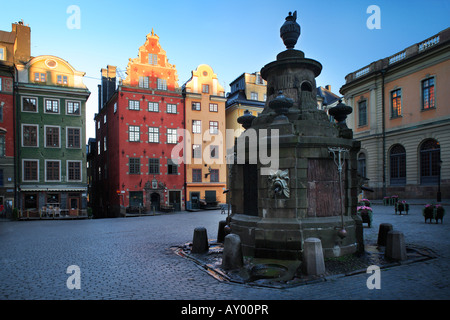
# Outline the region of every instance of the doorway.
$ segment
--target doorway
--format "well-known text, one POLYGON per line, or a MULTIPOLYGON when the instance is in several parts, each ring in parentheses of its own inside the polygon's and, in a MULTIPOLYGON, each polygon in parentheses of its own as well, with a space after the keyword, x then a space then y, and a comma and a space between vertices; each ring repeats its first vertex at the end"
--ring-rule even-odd
POLYGON ((177 191, 169 190, 169 204, 172 205, 175 211, 180 211, 181 209, 181 191, 177 191))
POLYGON ((191 208, 194 209, 200 209, 200 192, 190 192, 190 196, 191 208))
POLYGON ((160 195, 157 193, 155 192, 150 195, 150 200, 151 210, 159 211, 160 209, 160 195))

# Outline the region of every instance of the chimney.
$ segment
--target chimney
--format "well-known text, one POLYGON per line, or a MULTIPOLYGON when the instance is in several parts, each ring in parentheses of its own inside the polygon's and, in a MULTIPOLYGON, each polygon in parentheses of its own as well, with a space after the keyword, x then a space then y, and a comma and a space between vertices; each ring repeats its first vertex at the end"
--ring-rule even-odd
POLYGON ((331 92, 331 85, 327 85, 326 84, 325 89, 331 92))
POLYGON ((23 20, 19 22, 12 24, 12 32, 15 33, 16 37, 14 45, 14 63, 23 64, 27 63, 31 56, 31 30, 28 25, 24 25, 23 20))
MULTIPOLYGON (((101 81, 102 92, 101 93, 102 100, 99 109, 103 108, 103 104, 107 103, 108 101, 114 93, 116 89, 116 67, 114 66, 107 65, 107 68, 102 68, 101 71, 102 80, 101 81)), ((99 101, 100 103, 100 99, 99 97, 99 101)))

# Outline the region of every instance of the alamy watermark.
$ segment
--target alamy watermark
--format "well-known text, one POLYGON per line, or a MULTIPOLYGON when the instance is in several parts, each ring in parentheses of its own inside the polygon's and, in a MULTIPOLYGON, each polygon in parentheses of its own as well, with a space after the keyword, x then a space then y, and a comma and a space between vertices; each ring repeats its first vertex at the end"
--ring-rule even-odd
POLYGON ((67 7, 66 12, 66 13, 71 15, 66 19, 66 25, 68 29, 81 29, 81 11, 79 6, 75 5, 71 5, 67 7))
POLYGON ((178 159, 178 164, 224 164, 224 158, 227 164, 257 164, 259 159, 262 175, 270 175, 272 171, 278 170, 279 164, 279 129, 273 129, 272 130, 262 129, 256 130, 251 127, 239 136, 240 130, 226 129, 226 136, 224 140, 222 132, 218 130, 214 132, 206 131, 202 134, 193 134, 188 130, 179 128, 177 131, 177 138, 183 138, 173 148, 171 154, 171 159, 178 159), (232 148, 227 149, 225 156, 223 153, 224 145, 228 146, 233 145, 233 141, 237 136, 236 143, 236 151, 232 148), (205 146, 204 142, 208 142, 205 146), (198 148, 194 149, 195 145, 198 148))
POLYGON ((369 5, 366 11, 367 14, 371 14, 368 18, 366 22, 366 24, 367 28, 371 30, 376 29, 381 29, 381 11, 379 6, 375 5, 369 5))
POLYGON ((68 278, 66 282, 66 284, 67 288, 71 290, 76 289, 81 289, 81 271, 79 266, 75 265, 69 265, 66 271, 67 274, 71 274, 68 278))
POLYGON ((380 267, 376 265, 372 265, 367 268, 366 273, 371 274, 368 278, 366 282, 366 284, 367 288, 371 290, 376 289, 381 289, 381 276, 380 267))

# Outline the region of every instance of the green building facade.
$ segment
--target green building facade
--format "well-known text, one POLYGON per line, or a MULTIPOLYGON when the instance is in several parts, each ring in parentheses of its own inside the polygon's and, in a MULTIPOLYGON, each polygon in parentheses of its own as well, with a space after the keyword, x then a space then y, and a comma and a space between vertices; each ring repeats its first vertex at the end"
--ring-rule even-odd
POLYGON ((81 216, 86 215, 87 180, 86 163, 86 102, 90 93, 82 81, 84 73, 77 71, 65 60, 52 56, 39 56, 31 59, 27 64, 18 67, 18 80, 16 88, 16 180, 17 184, 16 202, 22 217, 45 216, 81 216))

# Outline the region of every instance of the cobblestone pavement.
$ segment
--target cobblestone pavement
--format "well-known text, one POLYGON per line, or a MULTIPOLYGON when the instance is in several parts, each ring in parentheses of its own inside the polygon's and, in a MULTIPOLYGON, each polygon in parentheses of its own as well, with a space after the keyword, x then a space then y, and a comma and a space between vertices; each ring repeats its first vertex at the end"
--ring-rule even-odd
MULTIPOLYGON (((364 239, 376 240, 380 223, 391 223, 395 229, 403 232, 407 243, 432 249, 438 258, 381 270, 381 289, 368 289, 366 285, 369 274, 363 273, 351 276, 334 277, 325 281, 286 289, 265 288, 221 282, 212 277, 202 270, 193 262, 175 255, 171 247, 192 241, 194 227, 206 226, 209 238, 217 237, 218 222, 226 217, 218 211, 184 212, 153 216, 125 218, 60 221, 0 221, 0 300, 35 299, 57 300, 61 299, 150 300, 237 300, 370 299, 418 299, 423 300, 450 299, 450 278, 448 274, 450 267, 450 222, 447 214, 443 224, 425 223, 421 212, 423 204, 412 204, 409 215, 394 215, 394 207, 374 204, 374 224, 370 229, 364 223, 364 239), (68 289, 67 280, 72 274, 67 272, 67 268, 72 265, 80 266, 81 289, 68 289)), ((448 204, 445 211, 450 212, 448 204)))

